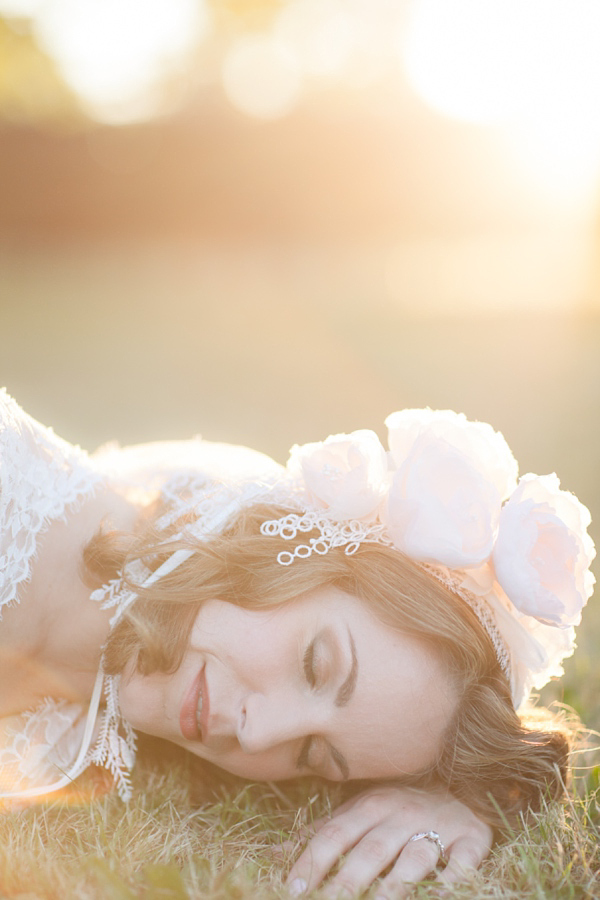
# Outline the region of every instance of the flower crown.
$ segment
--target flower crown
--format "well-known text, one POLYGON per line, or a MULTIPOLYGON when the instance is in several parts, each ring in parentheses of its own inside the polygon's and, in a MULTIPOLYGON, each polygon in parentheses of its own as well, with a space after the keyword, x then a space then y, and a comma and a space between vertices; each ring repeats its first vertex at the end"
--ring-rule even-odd
POLYGON ((574 652, 574 626, 581 621, 581 611, 592 592, 595 579, 589 568, 596 551, 587 531, 591 515, 573 494, 560 490, 558 476, 523 475, 517 483, 518 466, 503 436, 488 424, 468 421, 463 414, 426 409, 397 411, 386 418, 390 451, 386 453, 376 434, 368 429, 328 437, 324 442, 293 446, 286 470, 303 511, 263 523, 261 533, 292 539, 316 531, 318 535, 277 556, 282 565, 341 546, 351 554, 365 541, 391 545, 420 563, 467 601, 489 633, 501 665, 509 679, 515 708, 525 700, 532 688, 540 688, 552 677, 562 674, 562 660, 574 652))

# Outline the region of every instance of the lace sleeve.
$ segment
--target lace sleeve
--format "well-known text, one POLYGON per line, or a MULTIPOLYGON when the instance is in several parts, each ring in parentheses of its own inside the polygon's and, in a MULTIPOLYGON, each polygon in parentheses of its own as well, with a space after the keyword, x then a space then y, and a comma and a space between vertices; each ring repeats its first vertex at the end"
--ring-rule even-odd
POLYGON ((43 426, 26 414, 4 390, 0 390, 0 613, 3 606, 15 604, 18 600, 19 586, 30 578, 38 538, 51 521, 63 518, 67 510, 93 492, 101 477, 90 464, 87 453, 57 437, 52 430, 43 426))
POLYGON ((85 724, 85 708, 80 704, 47 698, 36 709, 0 720, 0 792, 16 794, 54 783, 70 768, 80 748, 85 724))
MULTIPOLYGON (((67 443, 25 413, 4 391, 0 391, 0 606, 19 602, 18 586, 30 578, 38 537, 53 520, 62 519, 80 502, 91 496, 99 485, 109 485, 151 496, 157 493, 162 499, 166 518, 162 525, 192 510, 197 517, 201 534, 216 532, 239 505, 240 493, 234 486, 250 481, 276 478, 281 468, 262 454, 244 448, 195 440, 157 443, 123 448, 111 444, 90 457, 83 451, 67 443)), ((65 785, 92 762, 103 766, 113 773, 119 794, 126 800, 132 791, 128 776, 135 760, 135 734, 118 709, 118 677, 105 675, 100 668, 89 708, 49 698, 35 710, 0 720, 0 795, 15 800, 42 795, 65 785), (106 709, 99 710, 103 698, 106 709)), ((133 599, 119 577, 91 595, 106 607, 116 607, 114 622, 133 599)))

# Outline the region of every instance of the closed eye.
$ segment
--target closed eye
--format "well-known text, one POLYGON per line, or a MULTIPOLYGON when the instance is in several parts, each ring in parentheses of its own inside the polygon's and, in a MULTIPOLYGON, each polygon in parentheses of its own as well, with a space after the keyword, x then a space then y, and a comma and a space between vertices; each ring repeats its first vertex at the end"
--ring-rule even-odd
POLYGON ((331 776, 331 771, 327 763, 327 755, 335 765, 343 781, 347 781, 349 777, 349 769, 348 764, 344 756, 326 740, 317 738, 313 735, 309 735, 304 740, 296 764, 297 770, 309 769, 320 777, 327 778, 331 780, 339 780, 331 776), (317 756, 325 755, 321 760, 312 762, 310 758, 316 741, 318 744, 317 756))
POLYGON ((311 688, 315 688, 316 686, 317 677, 315 669, 315 647, 316 641, 313 639, 308 646, 304 654, 303 663, 303 668, 306 679, 311 688))
POLYGON ((301 750, 296 762, 296 767, 300 770, 306 768, 310 768, 309 759, 313 737, 311 734, 304 739, 301 750))

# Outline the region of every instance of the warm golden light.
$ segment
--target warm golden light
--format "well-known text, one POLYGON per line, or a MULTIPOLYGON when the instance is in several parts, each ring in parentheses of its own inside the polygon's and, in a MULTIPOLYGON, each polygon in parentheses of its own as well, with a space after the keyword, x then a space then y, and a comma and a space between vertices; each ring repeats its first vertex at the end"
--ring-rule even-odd
POLYGON ((223 84, 230 102, 239 110, 253 117, 266 119, 277 118, 289 112, 295 104, 301 92, 301 76, 293 57, 277 43, 269 38, 257 36, 248 36, 235 42, 225 57, 222 73, 223 84))
POLYGON ((307 73, 317 75, 330 75, 339 72, 351 57, 359 38, 359 20, 342 0, 293 0, 282 11, 276 24, 275 35, 294 55, 302 69, 307 73))
POLYGON ((202 0, 103 0, 52 0, 41 7, 35 21, 35 29, 39 40, 57 62, 65 79, 81 97, 96 119, 111 122, 131 121, 145 118, 160 111, 161 94, 158 89, 161 79, 181 66, 182 60, 197 44, 207 25, 207 15, 202 0))
POLYGON ((454 118, 503 128, 513 149, 548 188, 576 202, 583 202, 597 182, 600 166, 600 4, 592 0, 415 0, 403 51, 408 76, 418 93, 435 109, 454 118))
POLYGON ((10 17, 30 17, 36 14, 39 9, 45 0, 0 0, 0 14, 10 17))

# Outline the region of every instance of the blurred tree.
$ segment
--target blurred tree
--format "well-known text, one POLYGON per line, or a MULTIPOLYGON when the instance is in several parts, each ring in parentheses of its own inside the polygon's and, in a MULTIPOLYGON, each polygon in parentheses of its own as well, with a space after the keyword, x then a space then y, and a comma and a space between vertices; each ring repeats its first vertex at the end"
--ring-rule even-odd
POLYGON ((29 21, 25 19, 8 20, 0 16, 0 118, 17 122, 35 122, 44 121, 81 122, 84 118, 77 98, 61 77, 53 61, 37 44, 31 30, 29 21))

